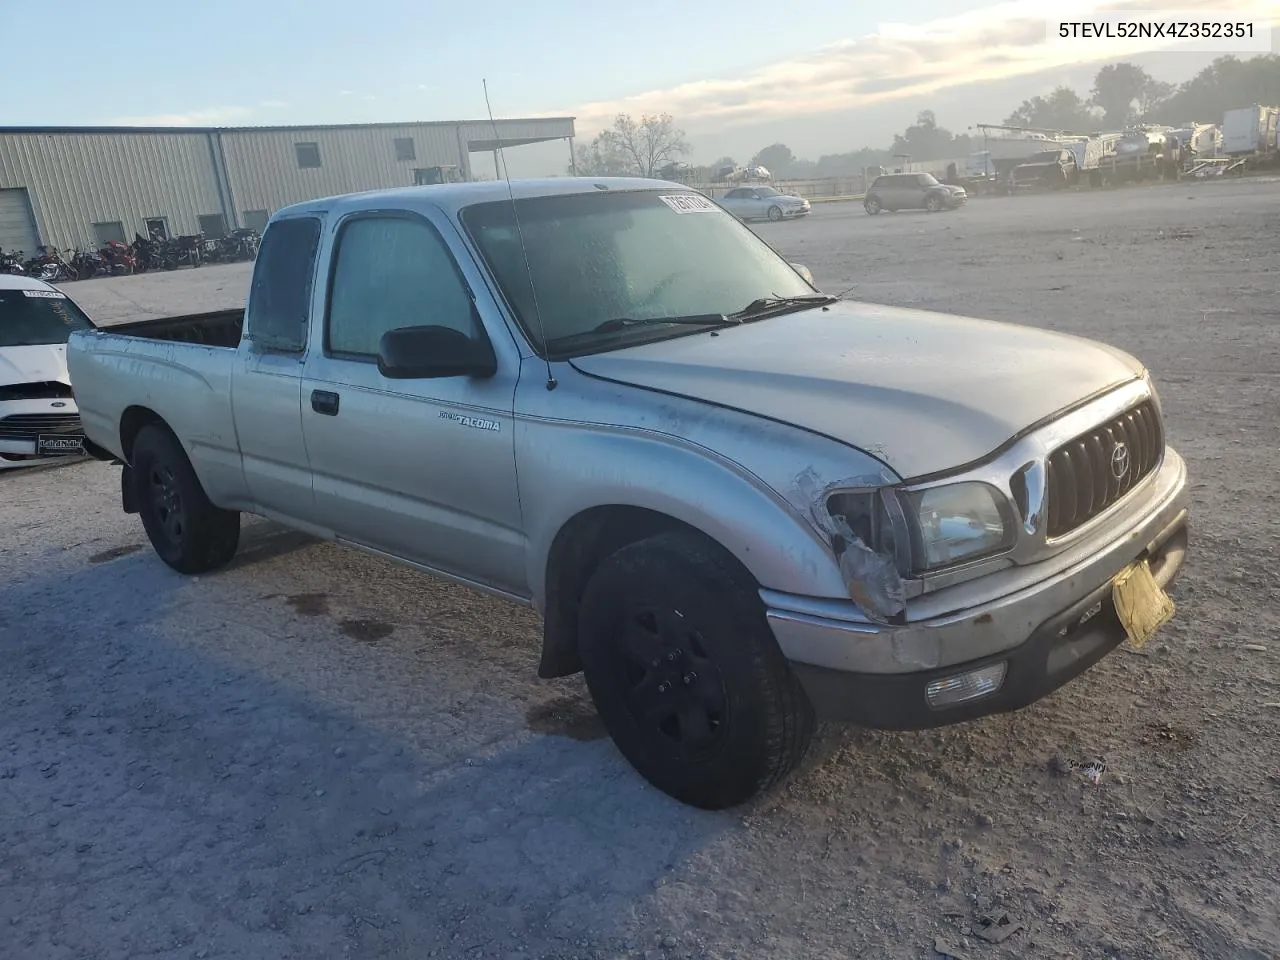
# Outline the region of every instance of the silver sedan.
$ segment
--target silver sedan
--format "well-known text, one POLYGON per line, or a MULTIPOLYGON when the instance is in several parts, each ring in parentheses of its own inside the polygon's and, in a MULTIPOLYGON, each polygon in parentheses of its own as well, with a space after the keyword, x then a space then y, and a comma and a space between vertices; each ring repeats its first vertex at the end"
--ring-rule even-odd
POLYGON ((810 213, 811 206, 809 200, 796 196, 784 194, 771 186, 742 186, 729 191, 717 201, 725 210, 742 220, 766 219, 776 221, 804 216, 810 213))

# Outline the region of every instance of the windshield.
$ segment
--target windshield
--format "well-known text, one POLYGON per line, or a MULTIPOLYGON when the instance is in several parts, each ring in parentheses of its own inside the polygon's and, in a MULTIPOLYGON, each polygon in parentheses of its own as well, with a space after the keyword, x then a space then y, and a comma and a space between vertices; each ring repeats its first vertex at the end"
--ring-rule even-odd
POLYGON ((921 176, 924 184, 929 186, 940 185, 940 182, 931 174, 922 174, 921 176))
POLYGON ((0 291, 0 348, 55 344, 66 344, 72 331, 91 329, 92 324, 80 309, 64 294, 49 290, 8 289, 0 291))
POLYGON ((528 339, 540 353, 564 356, 601 351, 639 342, 690 334, 695 328, 662 324, 595 331, 596 327, 616 318, 642 320, 737 313, 760 298, 807 296, 816 293, 795 270, 752 232, 699 193, 684 191, 627 191, 531 198, 518 201, 519 221, 546 340, 539 333, 510 201, 479 204, 463 210, 462 220, 501 287, 528 339))
POLYGON ((783 195, 775 188, 770 187, 762 187, 756 188, 759 196, 763 198, 769 198, 783 195))

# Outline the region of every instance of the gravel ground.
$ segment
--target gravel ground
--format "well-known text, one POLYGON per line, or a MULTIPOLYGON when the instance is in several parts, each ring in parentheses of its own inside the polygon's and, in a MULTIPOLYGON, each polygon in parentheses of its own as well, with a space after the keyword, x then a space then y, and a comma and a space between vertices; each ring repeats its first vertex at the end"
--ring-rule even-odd
MULTIPOLYGON (((1277 585, 1277 377, 1280 370, 1280 183, 1256 181, 977 201, 958 213, 867 216, 853 203, 823 207, 806 221, 758 228, 781 251, 811 267, 824 288, 863 299, 1018 321, 1110 340, 1147 360, 1161 384, 1171 438, 1191 463, 1196 512, 1192 559, 1176 590, 1180 617, 1144 652, 1118 651, 1074 684, 1021 713, 919 735, 824 729, 806 769, 774 797, 726 815, 681 808, 639 780, 602 735, 579 678, 549 684, 535 679, 537 625, 531 613, 253 520, 236 563, 217 575, 183 580, 153 557, 137 519, 119 513, 117 471, 94 463, 0 475, 0 956, 7 958, 625 957, 930 958, 940 940, 968 958, 1266 958, 1280 956, 1280 735, 1280 589, 1277 585), (975 918, 1006 913, 1024 928, 998 946, 967 935, 975 918), (1107 771, 1091 786, 1079 766, 1100 757, 1107 771)), ((248 270, 241 266, 75 284, 68 291, 105 321, 242 303, 248 270)))

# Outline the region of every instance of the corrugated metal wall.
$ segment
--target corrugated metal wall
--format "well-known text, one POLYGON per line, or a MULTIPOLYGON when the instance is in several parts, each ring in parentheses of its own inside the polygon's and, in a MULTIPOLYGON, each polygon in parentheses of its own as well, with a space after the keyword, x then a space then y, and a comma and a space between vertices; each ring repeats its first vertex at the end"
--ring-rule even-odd
POLYGON ((42 242, 61 248, 96 248, 92 223, 120 221, 129 240, 136 231, 145 235, 144 218, 167 217, 171 235, 195 233, 200 215, 220 213, 221 206, 211 163, 208 137, 203 133, 0 133, 0 187, 27 187, 42 242))
POLYGON ((231 195, 239 218, 248 210, 266 210, 270 213, 289 204, 336 194, 414 185, 414 169, 451 163, 465 169, 466 157, 460 150, 457 124, 408 124, 390 127, 342 128, 292 128, 285 130, 237 130, 220 133, 231 195), (295 146, 299 143, 318 143, 321 166, 314 168, 300 168, 295 146), (416 159, 397 161, 394 140, 413 139, 416 159))
MULTIPOLYGON (((470 180, 469 150, 494 141, 494 126, 487 121, 453 123, 210 130, 0 130, 0 187, 27 188, 42 242, 56 247, 92 249, 100 245, 92 224, 119 222, 128 241, 136 232, 146 236, 145 218, 165 217, 170 236, 197 233, 201 218, 223 214, 228 229, 251 224, 289 204, 334 194, 414 185, 414 169, 456 164, 470 180), (300 167, 297 143, 318 144, 320 166, 300 167), (413 140, 414 158, 397 159, 396 140, 413 140)), ((507 143, 573 137, 573 119, 497 120, 499 137, 507 143)))

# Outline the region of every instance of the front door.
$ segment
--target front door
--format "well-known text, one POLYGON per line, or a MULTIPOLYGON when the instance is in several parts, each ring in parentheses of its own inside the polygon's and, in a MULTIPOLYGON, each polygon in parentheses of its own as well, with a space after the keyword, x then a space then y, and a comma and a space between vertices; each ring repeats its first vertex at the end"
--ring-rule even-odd
POLYGON ((495 377, 394 380, 381 376, 376 360, 382 334, 394 328, 424 325, 449 326, 476 338, 487 336, 473 306, 473 294, 440 231, 453 229, 418 215, 378 213, 353 215, 340 225, 333 247, 333 267, 323 324, 324 341, 309 353, 302 389, 302 417, 318 511, 341 538, 505 591, 524 595, 526 588, 525 552, 514 464, 513 413, 517 368, 501 364, 495 377))

